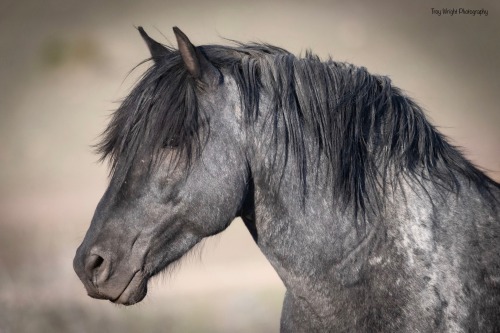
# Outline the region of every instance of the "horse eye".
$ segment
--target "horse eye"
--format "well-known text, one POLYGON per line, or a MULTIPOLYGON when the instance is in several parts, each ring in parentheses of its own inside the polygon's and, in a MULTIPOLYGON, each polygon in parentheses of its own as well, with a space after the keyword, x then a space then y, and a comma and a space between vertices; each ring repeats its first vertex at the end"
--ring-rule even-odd
POLYGON ((170 138, 165 142, 164 147, 164 148, 168 148, 173 149, 177 148, 180 145, 177 139, 178 138, 170 138))

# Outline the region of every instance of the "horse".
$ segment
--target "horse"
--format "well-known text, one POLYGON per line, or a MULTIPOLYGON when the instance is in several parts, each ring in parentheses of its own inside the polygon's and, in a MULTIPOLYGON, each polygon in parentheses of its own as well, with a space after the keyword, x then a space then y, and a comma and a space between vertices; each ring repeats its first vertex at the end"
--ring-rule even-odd
POLYGON ((280 324, 280 332, 500 332, 500 186, 466 159, 426 118, 420 107, 384 76, 370 74, 366 68, 329 59, 324 62, 310 51, 297 57, 284 49, 264 43, 195 46, 179 28, 173 27, 178 49, 156 42, 141 27, 137 28, 150 50, 150 67, 114 113, 96 149, 110 164, 110 183, 97 207, 89 228, 72 263, 89 296, 131 306, 146 297, 148 280, 182 257, 202 239, 222 232, 237 217, 241 217, 257 245, 276 271, 286 287, 280 324))

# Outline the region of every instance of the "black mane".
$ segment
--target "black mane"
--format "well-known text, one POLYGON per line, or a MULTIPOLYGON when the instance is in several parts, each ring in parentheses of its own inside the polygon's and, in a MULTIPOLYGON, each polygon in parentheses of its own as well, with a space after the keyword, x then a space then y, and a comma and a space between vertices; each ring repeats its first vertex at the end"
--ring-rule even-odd
MULTIPOLYGON (((259 103, 264 92, 270 100, 275 134, 279 123, 285 126, 285 138, 274 137, 274 149, 269 152, 276 154, 279 142, 286 144, 283 151, 285 164, 293 154, 305 195, 307 187, 307 170, 316 162, 307 160, 304 139, 306 133, 313 133, 316 143, 317 156, 328 160, 330 182, 346 207, 351 205, 356 213, 377 208, 386 188, 387 178, 399 174, 428 179, 449 190, 459 191, 461 185, 456 175, 461 175, 477 186, 482 193, 488 193, 491 186, 499 186, 471 164, 427 121, 421 109, 398 89, 392 86, 389 78, 370 74, 365 68, 329 60, 324 62, 309 52, 301 59, 280 48, 264 44, 239 44, 233 47, 212 45, 199 47, 215 67, 234 77, 241 93, 242 106, 248 125, 259 117, 259 103)), ((109 157, 114 173, 119 159, 124 159, 122 172, 127 170, 136 158, 141 146, 148 156, 160 156, 163 146, 175 144, 177 155, 190 165, 203 148, 204 136, 200 134, 200 128, 208 124, 198 105, 197 96, 200 88, 183 67, 182 59, 177 51, 172 50, 170 54, 156 61, 114 115, 98 147, 103 159, 109 157)))

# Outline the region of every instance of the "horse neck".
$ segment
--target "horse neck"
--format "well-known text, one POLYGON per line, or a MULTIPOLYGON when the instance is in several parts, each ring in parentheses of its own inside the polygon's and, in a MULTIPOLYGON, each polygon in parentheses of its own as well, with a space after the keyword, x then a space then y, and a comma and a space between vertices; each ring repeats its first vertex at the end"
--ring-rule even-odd
MULTIPOLYGON (((395 258, 401 255, 415 263, 415 253, 425 253, 431 256, 435 242, 436 230, 455 228, 456 221, 462 221, 452 242, 457 242, 467 234, 473 234, 474 225, 484 220, 499 220, 498 214, 489 209, 477 190, 465 177, 457 176, 463 188, 460 192, 448 191, 424 177, 412 175, 399 174, 386 190, 383 207, 377 212, 367 211, 364 230, 359 231, 360 216, 356 217, 350 207, 340 208, 330 185, 320 181, 327 166, 319 167, 317 175, 312 171, 306 198, 303 202, 292 157, 284 167, 278 189, 266 170, 270 161, 262 156, 254 156, 253 166, 254 206, 253 224, 258 245, 276 270, 287 287, 304 295, 314 293, 314 288, 329 288, 333 291, 332 281, 336 281, 338 286, 351 285, 357 282, 363 267, 371 260, 378 261, 377 249, 391 243, 405 253, 394 254, 395 258)), ((329 298, 324 289, 316 294, 317 298, 329 298)))

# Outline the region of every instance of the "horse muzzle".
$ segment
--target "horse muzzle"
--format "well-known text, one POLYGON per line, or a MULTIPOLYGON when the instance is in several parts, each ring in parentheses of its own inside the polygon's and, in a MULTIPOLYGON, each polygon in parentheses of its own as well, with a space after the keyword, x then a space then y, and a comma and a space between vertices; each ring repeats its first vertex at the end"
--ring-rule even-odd
POLYGON ((98 299, 107 299, 114 303, 126 305, 131 305, 140 302, 147 294, 147 278, 141 269, 127 269, 117 261, 103 251, 95 249, 86 252, 81 246, 77 251, 73 262, 73 266, 76 273, 84 285, 90 297, 98 299))

